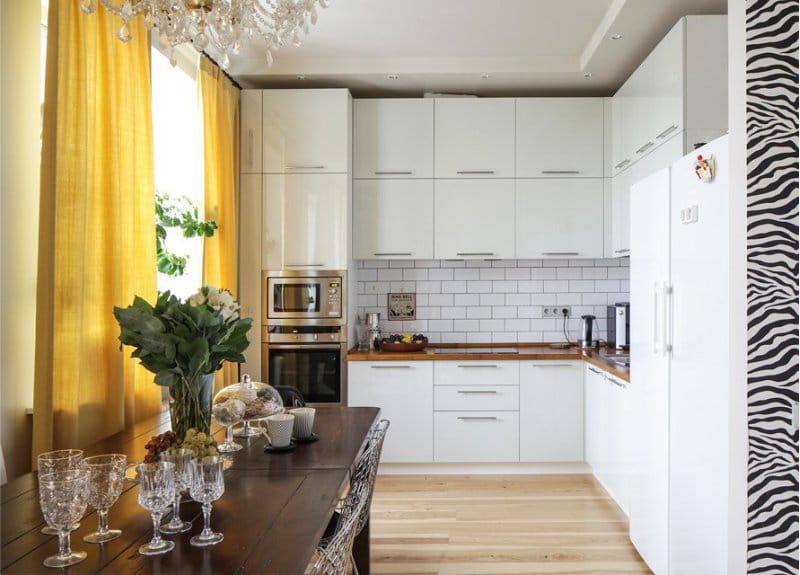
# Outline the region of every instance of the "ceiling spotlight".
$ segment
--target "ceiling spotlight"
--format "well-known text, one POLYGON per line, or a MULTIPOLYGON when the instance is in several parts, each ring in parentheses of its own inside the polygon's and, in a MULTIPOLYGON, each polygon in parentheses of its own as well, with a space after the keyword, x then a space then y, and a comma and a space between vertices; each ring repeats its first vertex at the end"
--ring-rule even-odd
POLYGON ((392 80, 396 80, 400 77, 399 76, 398 74, 388 74, 387 77, 387 79, 392 80))
POLYGON ((610 37, 611 40, 621 40, 623 37, 623 35, 618 33, 614 33, 616 34, 612 34, 610 37))
POLYGON ((480 76, 481 79, 488 79, 490 78, 490 74, 486 73, 482 73, 480 76))
POLYGON ((584 73, 584 78, 588 80, 592 78, 592 73, 588 72, 586 73, 584 73))

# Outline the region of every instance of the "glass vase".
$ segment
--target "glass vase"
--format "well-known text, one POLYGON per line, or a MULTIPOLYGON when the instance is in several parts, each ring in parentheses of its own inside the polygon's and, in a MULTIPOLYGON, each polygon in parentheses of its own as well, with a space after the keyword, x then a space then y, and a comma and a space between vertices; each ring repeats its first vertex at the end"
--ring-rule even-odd
POLYGON ((170 398, 169 402, 171 423, 172 429, 179 438, 183 438, 189 428, 195 428, 200 432, 208 434, 210 430, 212 407, 212 399, 215 374, 202 374, 193 379, 183 379, 178 383, 170 387, 170 398))

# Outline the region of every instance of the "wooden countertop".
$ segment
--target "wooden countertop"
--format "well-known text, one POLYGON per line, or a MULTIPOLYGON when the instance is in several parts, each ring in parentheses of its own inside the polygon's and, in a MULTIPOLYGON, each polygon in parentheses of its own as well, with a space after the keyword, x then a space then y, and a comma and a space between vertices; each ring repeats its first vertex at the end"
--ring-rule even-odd
POLYGON ((617 354, 616 350, 604 348, 582 350, 574 346, 564 349, 554 348, 545 343, 496 343, 494 344, 433 344, 419 352, 386 352, 378 351, 360 352, 353 349, 349 351, 347 357, 348 361, 383 361, 476 360, 482 361, 523 360, 581 360, 586 361, 623 380, 629 382, 629 369, 610 360, 617 354), (511 354, 477 353, 466 353, 462 351, 467 348, 515 348, 519 353, 511 354), (434 353, 435 349, 453 350, 447 353, 434 353))

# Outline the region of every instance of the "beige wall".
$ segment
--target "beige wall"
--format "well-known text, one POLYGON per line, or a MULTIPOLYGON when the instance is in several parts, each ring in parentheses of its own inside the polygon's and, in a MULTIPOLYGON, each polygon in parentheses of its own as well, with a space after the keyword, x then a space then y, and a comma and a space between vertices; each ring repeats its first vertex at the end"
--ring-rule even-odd
POLYGON ((33 405, 34 332, 39 192, 39 169, 40 97, 39 93, 41 4, 39 0, 1 0, 0 5, 0 209, 0 439, 9 480, 30 470, 31 440, 30 418, 24 411, 33 405))

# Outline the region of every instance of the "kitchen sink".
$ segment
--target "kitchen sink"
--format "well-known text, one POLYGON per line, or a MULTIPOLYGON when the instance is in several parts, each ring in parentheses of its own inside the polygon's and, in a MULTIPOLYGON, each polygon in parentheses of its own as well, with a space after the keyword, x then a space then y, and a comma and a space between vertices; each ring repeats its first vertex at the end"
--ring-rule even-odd
POLYGON ((606 355, 605 358, 612 362, 625 367, 630 367, 630 355, 624 354, 615 354, 613 355, 606 355))

